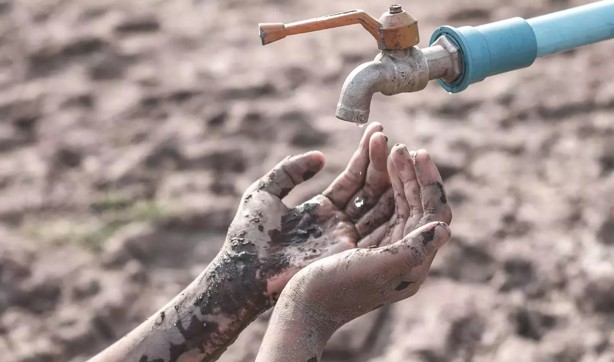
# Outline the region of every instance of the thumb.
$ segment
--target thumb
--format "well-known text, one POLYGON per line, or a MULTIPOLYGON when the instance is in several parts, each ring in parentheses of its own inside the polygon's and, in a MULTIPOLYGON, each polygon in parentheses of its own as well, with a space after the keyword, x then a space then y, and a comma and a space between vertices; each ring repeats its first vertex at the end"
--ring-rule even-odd
POLYGON ((322 169, 324 165, 325 159, 324 155, 318 151, 311 151, 306 153, 288 157, 279 163, 256 183, 257 190, 261 190, 266 192, 281 199, 285 197, 295 186, 309 179, 322 169))
POLYGON ((405 269, 409 269, 417 267, 432 259, 438 249, 448 241, 451 235, 449 227, 444 222, 432 222, 416 229, 399 241, 383 248, 386 251, 393 257, 400 267, 405 269))

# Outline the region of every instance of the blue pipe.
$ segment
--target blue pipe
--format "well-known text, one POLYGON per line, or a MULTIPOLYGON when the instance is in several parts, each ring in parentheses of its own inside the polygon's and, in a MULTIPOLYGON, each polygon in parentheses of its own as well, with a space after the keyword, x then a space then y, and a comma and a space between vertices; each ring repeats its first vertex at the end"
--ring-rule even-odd
POLYGON ((438 38, 445 35, 458 47, 461 55, 462 73, 454 82, 447 83, 439 78, 439 84, 449 92, 454 93, 464 90, 471 84, 484 80, 486 77, 530 66, 536 58, 608 39, 614 38, 614 0, 605 0, 526 20, 518 17, 479 26, 465 26, 458 28, 443 26, 437 29, 431 36, 431 44, 438 38))

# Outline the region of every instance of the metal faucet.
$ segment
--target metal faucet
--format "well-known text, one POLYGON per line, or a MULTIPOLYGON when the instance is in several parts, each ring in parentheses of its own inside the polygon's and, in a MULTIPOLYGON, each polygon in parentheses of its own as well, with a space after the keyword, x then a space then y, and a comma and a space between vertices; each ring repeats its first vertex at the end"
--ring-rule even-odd
POLYGON ((344 82, 335 115, 342 120, 362 124, 368 121, 370 110, 370 105, 373 94, 379 92, 388 96, 406 92, 415 92, 425 88, 429 80, 443 78, 453 82, 461 73, 458 49, 446 37, 442 37, 430 47, 422 49, 416 46, 398 50, 383 50, 373 61, 360 65, 350 73, 344 82))
POLYGON ((377 20, 361 10, 354 10, 288 24, 276 23, 259 24, 260 34, 263 45, 282 39, 286 36, 360 23, 376 40, 378 47, 381 51, 372 62, 362 64, 349 74, 343 86, 336 111, 336 117, 342 120, 362 124, 366 123, 369 117, 371 100, 374 93, 380 92, 386 95, 392 95, 404 92, 414 92, 424 89, 430 79, 444 78, 452 81, 460 75, 460 68, 458 51, 454 44, 444 37, 430 47, 423 49, 418 48, 419 36, 417 21, 399 5, 391 5, 389 9, 377 20))
POLYGON ((473 83, 479 82, 490 76, 530 66, 536 58, 568 50, 614 37, 614 0, 605 0, 537 17, 527 20, 517 17, 478 26, 465 26, 458 28, 447 26, 440 27, 431 35, 429 47, 422 49, 416 46, 419 42, 418 22, 398 5, 393 5, 377 20, 361 10, 352 10, 328 16, 288 24, 278 23, 259 24, 261 41, 264 45, 283 38, 287 36, 354 24, 360 24, 376 39, 378 47, 381 51, 372 62, 362 64, 349 74, 343 86, 335 116, 342 120, 362 124, 368 121, 371 100, 374 93, 380 92, 386 95, 418 91, 425 88, 429 80, 437 79, 439 84, 450 93, 461 92, 473 83))

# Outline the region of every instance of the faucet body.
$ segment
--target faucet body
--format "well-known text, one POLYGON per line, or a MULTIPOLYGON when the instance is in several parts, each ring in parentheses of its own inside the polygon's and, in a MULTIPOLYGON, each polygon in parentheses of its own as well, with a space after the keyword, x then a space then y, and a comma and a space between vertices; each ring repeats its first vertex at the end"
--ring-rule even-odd
POLYGON ((352 71, 347 78, 342 88, 341 95, 336 112, 336 118, 357 123, 364 123, 368 121, 371 100, 374 93, 380 92, 386 95, 392 95, 404 92, 411 92, 420 90, 426 87, 429 79, 427 62, 425 56, 417 46, 402 50, 390 51, 382 51, 372 62, 364 63, 352 71))
POLYGON ((368 121, 370 110, 370 105, 373 94, 379 92, 385 95, 393 95, 405 92, 415 92, 425 88, 429 80, 438 78, 455 79, 460 73, 459 60, 457 48, 444 37, 429 48, 421 49, 416 46, 401 50, 387 51, 382 51, 373 61, 360 65, 349 74, 342 88, 339 102, 337 106, 336 117, 343 120, 361 124, 368 121))

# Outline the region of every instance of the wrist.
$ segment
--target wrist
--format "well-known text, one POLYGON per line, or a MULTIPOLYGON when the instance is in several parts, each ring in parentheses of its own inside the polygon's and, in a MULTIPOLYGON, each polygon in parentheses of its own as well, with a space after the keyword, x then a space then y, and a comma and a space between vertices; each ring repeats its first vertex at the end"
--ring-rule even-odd
POLYGON ((203 309, 212 309, 205 314, 210 312, 234 315, 238 313, 255 317, 270 308, 274 303, 273 297, 267 295, 267 282, 260 277, 258 259, 256 254, 245 252, 237 253, 222 249, 206 269, 189 287, 193 296, 193 305, 203 309), (216 299, 216 304, 212 306, 209 301, 216 299))
POLYGON ((280 296, 276 309, 279 309, 280 316, 284 318, 294 318, 305 322, 305 328, 314 329, 313 333, 316 333, 320 339, 328 340, 333 333, 346 322, 336 313, 332 313, 329 304, 329 298, 318 291, 319 285, 313 281, 314 276, 303 273, 299 273, 290 281, 280 296))
POLYGON ((319 360, 327 342, 332 335, 342 324, 309 297, 309 286, 302 283, 300 278, 293 278, 282 292, 275 308, 256 360, 258 362, 311 361, 319 360))
POLYGON ((218 255, 200 275, 178 295, 127 336, 103 352, 99 357, 101 361, 140 360, 151 360, 170 361, 178 358, 187 361, 205 360, 215 361, 237 337, 242 330, 271 305, 271 300, 264 295, 262 287, 252 279, 255 272, 249 258, 230 255, 223 250, 218 255))

